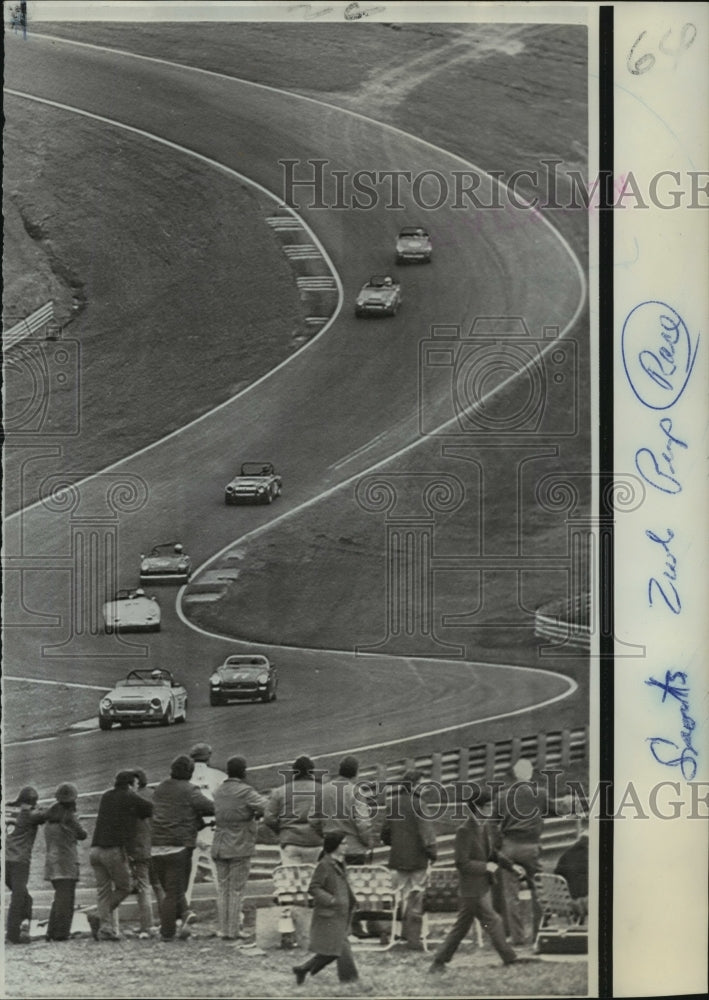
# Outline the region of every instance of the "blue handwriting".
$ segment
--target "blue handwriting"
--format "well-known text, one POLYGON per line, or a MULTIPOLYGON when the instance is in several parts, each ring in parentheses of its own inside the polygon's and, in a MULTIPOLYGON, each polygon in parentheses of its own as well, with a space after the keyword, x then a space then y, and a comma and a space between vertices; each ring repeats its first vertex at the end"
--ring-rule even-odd
POLYGON ((659 422, 659 427, 664 437, 659 458, 651 448, 643 447, 637 450, 635 456, 636 469, 644 480, 650 485, 662 492, 670 494, 675 494, 682 491, 682 484, 676 476, 675 455, 675 448, 688 449, 687 443, 674 436, 673 431, 672 420, 668 417, 664 417, 659 422))
POLYGON ((670 305, 654 300, 648 300, 635 307, 628 315, 623 326, 622 337, 622 354, 626 376, 634 394, 643 405, 651 409, 664 410, 675 404, 685 390, 693 369, 699 342, 699 336, 694 344, 685 323, 676 311, 670 305))
POLYGON ((652 542, 660 545, 664 551, 665 563, 665 568, 662 574, 663 580, 653 577, 648 581, 648 597, 649 605, 653 606, 654 596, 661 596, 667 607, 676 615, 681 612, 681 600, 675 582, 677 578, 677 557, 670 551, 669 544, 674 537, 674 532, 668 528, 665 538, 661 537, 651 530, 646 530, 645 534, 652 542))
POLYGON ((679 703, 682 725, 680 736, 683 744, 682 749, 675 741, 660 737, 647 737, 652 755, 657 762, 667 767, 679 767, 684 779, 691 782, 696 775, 698 752, 692 743, 692 734, 697 724, 689 713, 687 676, 686 672, 666 670, 664 682, 651 677, 644 682, 648 685, 658 687, 663 691, 662 700, 664 704, 668 696, 675 699, 679 703), (671 759, 665 759, 673 753, 679 754, 671 759))

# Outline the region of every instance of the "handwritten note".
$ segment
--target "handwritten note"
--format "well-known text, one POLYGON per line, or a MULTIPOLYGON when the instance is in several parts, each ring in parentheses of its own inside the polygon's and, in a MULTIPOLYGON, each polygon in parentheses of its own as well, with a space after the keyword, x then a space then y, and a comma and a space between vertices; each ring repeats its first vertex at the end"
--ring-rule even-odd
MULTIPOLYGON (((648 300, 635 307, 626 318, 622 333, 622 354, 625 373, 635 398, 645 410, 665 412, 672 409, 682 396, 689 384, 697 356, 699 336, 693 336, 677 310, 663 301, 648 300)), ((676 431, 672 416, 663 416, 658 419, 651 439, 643 442, 635 450, 635 467, 645 483, 659 493, 671 496, 682 493, 681 456, 690 449, 687 436, 676 431)), ((655 547, 653 551, 659 567, 647 580, 647 605, 678 615, 683 611, 678 582, 678 558, 672 547, 676 529, 672 526, 654 527, 645 529, 645 536, 655 547)))

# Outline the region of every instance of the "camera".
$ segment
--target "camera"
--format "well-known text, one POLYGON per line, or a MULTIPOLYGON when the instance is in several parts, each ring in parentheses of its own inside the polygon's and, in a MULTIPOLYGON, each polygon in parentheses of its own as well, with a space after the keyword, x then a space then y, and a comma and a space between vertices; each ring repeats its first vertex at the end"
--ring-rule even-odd
POLYGON ((488 440, 491 435, 505 439, 521 435, 572 436, 577 432, 577 345, 573 340, 558 337, 558 327, 545 327, 541 339, 534 339, 522 317, 477 317, 467 335, 463 335, 459 326, 432 326, 430 339, 422 340, 419 346, 419 431, 423 435, 481 434, 488 440))
POLYGON ((7 435, 76 436, 80 428, 80 343, 74 340, 25 340, 14 345, 6 352, 4 360, 5 431, 7 435))

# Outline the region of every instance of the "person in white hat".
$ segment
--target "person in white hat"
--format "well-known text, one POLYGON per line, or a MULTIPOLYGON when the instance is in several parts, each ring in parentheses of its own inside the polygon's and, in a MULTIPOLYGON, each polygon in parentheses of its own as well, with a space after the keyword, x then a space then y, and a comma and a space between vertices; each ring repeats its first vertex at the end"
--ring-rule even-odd
MULTIPOLYGON (((190 782, 197 787, 206 798, 213 802, 217 790, 227 778, 227 773, 211 766, 212 747, 207 742, 198 742, 189 750, 189 755, 194 763, 194 771, 190 782)), ((194 883, 200 864, 206 864, 212 872, 213 878, 216 882, 216 872, 211 854, 214 834, 214 828, 212 824, 202 827, 198 834, 195 849, 192 856, 191 870, 185 898, 190 902, 194 883)))

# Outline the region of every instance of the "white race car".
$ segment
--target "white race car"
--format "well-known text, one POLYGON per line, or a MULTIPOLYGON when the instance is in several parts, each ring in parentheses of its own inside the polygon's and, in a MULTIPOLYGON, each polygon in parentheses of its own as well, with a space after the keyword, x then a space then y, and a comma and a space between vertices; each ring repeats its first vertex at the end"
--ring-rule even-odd
POLYGON ((155 597, 147 597, 142 589, 131 590, 123 589, 118 591, 113 601, 103 604, 103 615, 106 632, 151 631, 159 631, 161 616, 160 609, 155 597))
POLYGON ((178 722, 185 722, 187 718, 187 692, 183 685, 176 681, 169 671, 160 669, 138 669, 129 672, 125 679, 118 681, 114 688, 103 697, 99 704, 98 722, 101 730, 110 730, 115 722, 125 728, 132 724, 155 723, 165 726, 178 722))

